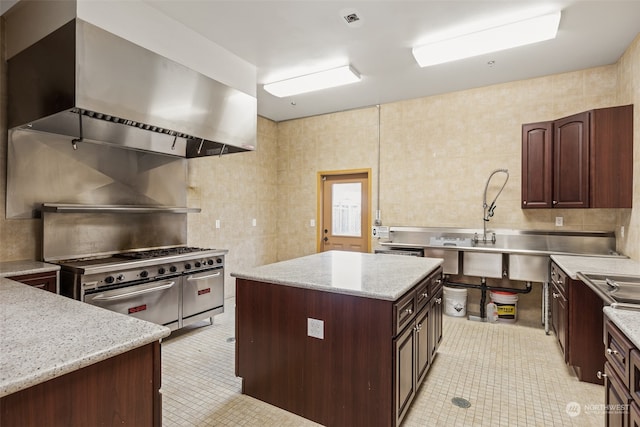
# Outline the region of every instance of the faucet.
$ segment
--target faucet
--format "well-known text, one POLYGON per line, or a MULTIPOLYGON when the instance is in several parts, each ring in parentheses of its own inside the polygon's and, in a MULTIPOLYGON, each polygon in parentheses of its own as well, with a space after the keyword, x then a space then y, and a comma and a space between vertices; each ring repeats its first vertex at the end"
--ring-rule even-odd
MULTIPOLYGON (((486 183, 484 191, 483 204, 483 235, 481 239, 483 243, 487 243, 490 239, 487 239, 487 234, 486 225, 489 221, 491 217, 493 217, 496 206, 496 200, 503 190, 509 178, 509 174, 507 169, 495 169, 490 175, 486 183), (506 174, 506 178, 500 189, 491 203, 487 205, 487 192, 490 182, 492 178, 496 173, 502 173, 506 174)), ((481 240, 476 232, 474 235, 474 242, 477 243, 481 240)), ((494 232, 491 238, 491 242, 495 244, 496 240, 496 236, 494 232)))

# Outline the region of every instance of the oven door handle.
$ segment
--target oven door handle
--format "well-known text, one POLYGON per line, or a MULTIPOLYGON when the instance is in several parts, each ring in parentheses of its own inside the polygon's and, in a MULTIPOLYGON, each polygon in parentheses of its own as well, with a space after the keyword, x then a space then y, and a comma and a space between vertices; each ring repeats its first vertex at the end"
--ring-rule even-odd
POLYGON ((220 271, 217 272, 209 275, 197 277, 190 276, 186 279, 189 281, 195 281, 208 279, 218 277, 222 274, 221 273, 220 271))
POLYGON ((151 288, 135 291, 130 292, 128 293, 115 295, 111 296, 107 296, 99 295, 93 298, 93 301, 110 301, 122 299, 134 296, 158 291, 170 288, 175 285, 175 281, 172 281, 165 284, 151 288))

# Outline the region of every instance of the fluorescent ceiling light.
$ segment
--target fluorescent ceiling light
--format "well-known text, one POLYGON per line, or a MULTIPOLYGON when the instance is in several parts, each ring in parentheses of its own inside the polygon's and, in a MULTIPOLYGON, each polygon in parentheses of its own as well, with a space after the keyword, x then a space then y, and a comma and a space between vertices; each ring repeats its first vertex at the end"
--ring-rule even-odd
POLYGON ((413 48, 412 52, 416 60, 421 67, 429 66, 498 51, 555 38, 558 30, 561 12, 553 13, 503 25, 440 41, 436 41, 425 45, 413 48))
POLYGON ((361 78, 357 71, 349 65, 345 66, 302 76, 263 85, 265 90, 275 96, 280 97, 284 97, 323 89, 340 86, 360 81, 361 78))

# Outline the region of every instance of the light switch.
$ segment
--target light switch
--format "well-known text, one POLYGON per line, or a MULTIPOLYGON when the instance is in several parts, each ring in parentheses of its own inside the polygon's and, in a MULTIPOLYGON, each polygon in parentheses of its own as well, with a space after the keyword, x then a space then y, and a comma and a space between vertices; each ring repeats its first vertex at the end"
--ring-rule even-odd
POLYGON ((563 226, 563 217, 555 217, 555 225, 558 226, 563 226))
POLYGON ((315 227, 316 223, 315 225, 315 220, 313 219, 311 219, 309 223, 310 227, 315 227))
POLYGON ((218 229, 220 228, 220 221, 221 220, 217 219, 215 221, 215 228, 218 229))
POLYGON ((320 339, 324 339, 324 322, 321 320, 310 318, 308 318, 308 336, 320 339))
POLYGON ((254 219, 252 219, 252 226, 255 227, 257 226, 257 221, 254 217, 254 219))

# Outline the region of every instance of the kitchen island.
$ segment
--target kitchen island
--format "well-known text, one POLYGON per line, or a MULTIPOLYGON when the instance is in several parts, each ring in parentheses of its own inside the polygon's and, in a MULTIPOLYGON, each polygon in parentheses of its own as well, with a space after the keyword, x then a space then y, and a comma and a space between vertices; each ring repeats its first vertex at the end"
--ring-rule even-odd
POLYGON ((0 418, 2 427, 55 425, 78 426, 122 424, 140 426, 160 426, 162 421, 160 389, 160 340, 171 332, 168 328, 102 309, 4 278, 0 278, 0 418))
POLYGON ((372 426, 394 426, 400 424, 433 360, 442 336, 442 259, 391 255, 331 251, 232 273, 236 280, 236 375, 242 377, 244 393, 327 426, 363 425, 372 426))

